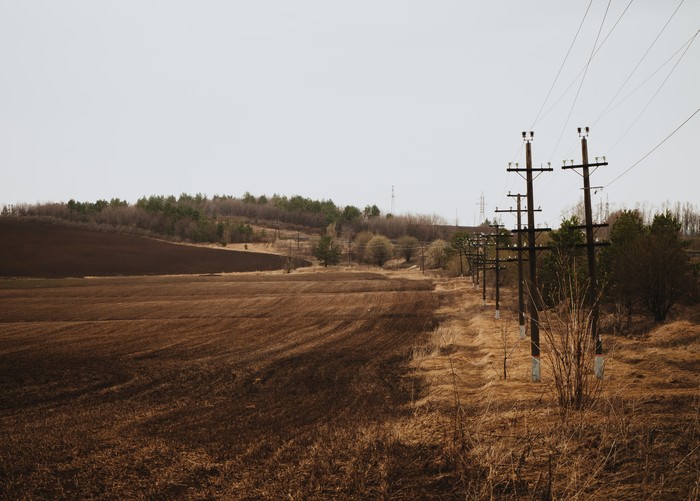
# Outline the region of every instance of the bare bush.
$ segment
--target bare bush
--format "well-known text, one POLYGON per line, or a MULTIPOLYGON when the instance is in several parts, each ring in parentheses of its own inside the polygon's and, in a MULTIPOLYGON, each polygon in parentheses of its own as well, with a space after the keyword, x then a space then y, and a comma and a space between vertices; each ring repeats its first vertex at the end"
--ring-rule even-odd
POLYGON ((580 410, 590 405, 600 388, 600 380, 595 377, 595 342, 592 331, 592 322, 593 306, 587 303, 587 285, 580 285, 573 274, 560 279, 560 291, 566 291, 556 306, 542 311, 540 318, 541 339, 544 340, 546 357, 549 362, 557 400, 561 412, 565 413, 571 409, 580 410))

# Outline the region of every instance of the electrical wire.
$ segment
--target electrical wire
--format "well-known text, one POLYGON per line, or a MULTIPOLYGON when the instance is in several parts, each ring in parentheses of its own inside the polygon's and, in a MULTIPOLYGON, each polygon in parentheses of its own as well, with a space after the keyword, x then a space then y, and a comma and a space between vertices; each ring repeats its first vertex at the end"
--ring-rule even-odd
POLYGON ((617 140, 613 145, 613 146, 609 148, 608 153, 612 151, 632 129, 639 119, 646 111, 652 102, 661 90, 668 80, 689 49, 690 47, 690 43, 683 52, 678 60, 671 69, 669 73, 641 111, 627 129, 617 140))
POLYGON ((653 153, 657 149, 662 145, 687 123, 697 114, 700 112, 700 108, 698 108, 682 123, 675 129, 650 151, 620 174, 611 181, 607 183, 606 187, 608 187, 612 184, 618 180, 643 161, 653 153))
MULTIPOLYGON (((570 83, 551 107, 539 119, 543 119, 552 112, 563 98, 567 95, 569 91, 586 69, 589 63, 586 63, 570 83)), ((629 8, 633 0, 630 0, 629 4, 618 18, 615 23, 593 54, 592 58, 596 56, 619 23, 622 18, 629 8)))
MULTIPOLYGON (((582 27, 593 3, 593 0, 590 0, 568 49, 566 54, 552 83, 546 96, 529 130, 533 130, 538 121, 543 110, 546 105, 557 82, 579 35, 582 27)), ((510 179, 510 172, 508 172, 505 185, 501 197, 501 201, 503 201, 510 179)), ((521 142, 520 146, 510 163, 514 163, 517 158, 521 153, 523 148, 523 143, 521 142)), ((630 0, 629 7, 633 0, 630 0)))
MULTIPOLYGON (((545 99, 540 108, 535 119, 529 129, 532 130, 537 123, 544 108, 549 98, 569 56, 576 40, 577 40, 578 36, 592 4, 593 0, 590 1, 576 32, 572 40, 568 50, 564 58, 545 98, 545 99)), ((630 1, 630 5, 631 3, 633 0, 630 1)))
MULTIPOLYGON (((655 71, 648 77, 637 87, 624 98, 617 103, 611 108, 610 106, 636 71, 660 37, 685 0, 681 1, 659 32, 638 63, 619 88, 613 97, 598 117, 592 122, 591 127, 595 126, 606 114, 616 108, 632 95, 657 73, 685 47, 686 47, 681 59, 700 31, 696 32, 689 41, 684 44, 668 59, 655 71)), ((614 143, 613 147, 615 147, 629 131, 650 104, 649 102, 642 112, 620 138, 614 143)), ((568 157, 576 145, 575 140, 567 150, 563 156, 568 157)))
POLYGON ((623 103, 633 95, 658 73, 665 66, 677 56, 685 47, 694 42, 695 38, 700 34, 700 29, 693 36, 678 49, 665 61, 652 73, 633 90, 602 114, 593 122, 593 126, 597 124, 597 122, 607 114, 611 112, 623 103))
POLYGON ((595 40, 591 54, 586 64, 584 73, 580 83, 570 109, 557 141, 553 150, 549 157, 551 159, 559 144, 567 126, 572 114, 578 98, 590 64, 595 54, 601 32, 611 4, 612 0, 608 0, 608 4, 595 40))
POLYGON ((681 0, 676 8, 665 24, 640 59, 636 65, 616 92, 606 106, 601 114, 596 121, 609 110, 608 109, 631 78, 649 53, 665 30, 684 2, 686 0, 681 0))
MULTIPOLYGON (((587 63, 582 69, 576 77, 569 85, 564 92, 542 117, 541 116, 542 112, 546 105, 566 63, 576 40, 577 39, 586 18, 590 10, 593 0, 591 0, 588 5, 563 61, 547 94, 530 129, 533 129, 540 119, 546 117, 557 105, 584 71, 586 71, 590 62, 600 50, 618 25, 623 17, 629 9, 634 0, 630 0, 627 5, 603 39, 600 45, 594 44, 594 50, 587 63)), ((523 146, 522 142, 519 148, 511 163, 520 155, 523 146)), ((502 194, 504 194, 509 182, 509 175, 502 194)), ((604 19, 598 34, 599 37, 605 19, 604 19)), ((608 10, 611 4, 608 3, 608 10)), ((502 200, 504 195, 501 195, 502 200)))

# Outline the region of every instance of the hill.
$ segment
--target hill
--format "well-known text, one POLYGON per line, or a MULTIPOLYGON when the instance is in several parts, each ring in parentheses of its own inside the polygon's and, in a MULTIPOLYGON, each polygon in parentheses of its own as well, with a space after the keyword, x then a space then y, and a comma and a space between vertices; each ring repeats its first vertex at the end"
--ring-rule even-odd
MULTIPOLYGON (((45 221, 9 218, 0 218, 0 277, 60 278, 64 277, 179 274, 190 274, 262 271, 282 269, 287 265, 287 256, 181 245, 144 237, 113 232, 104 232, 45 221)), ((310 262, 295 258, 291 264, 295 267, 309 266, 310 262)))

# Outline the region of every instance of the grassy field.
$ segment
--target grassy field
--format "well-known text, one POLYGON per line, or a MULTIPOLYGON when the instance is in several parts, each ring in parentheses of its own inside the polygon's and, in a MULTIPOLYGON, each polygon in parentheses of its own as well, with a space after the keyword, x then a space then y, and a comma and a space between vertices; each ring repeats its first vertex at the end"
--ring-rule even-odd
POLYGON ((426 390, 422 398, 414 403, 414 416, 426 415, 423 430, 442 430, 445 451, 451 452, 463 499, 652 499, 697 500, 700 495, 700 308, 680 310, 669 323, 660 326, 647 323, 648 329, 630 336, 611 336, 604 317, 605 376, 595 389, 593 405, 580 411, 560 412, 550 362, 551 347, 542 341, 542 382, 530 383, 531 360, 529 338, 519 340, 514 292, 506 290, 501 304, 509 305, 496 321, 492 302, 482 307, 479 293, 465 280, 454 279, 438 283, 436 290, 443 300, 436 314, 441 320, 427 344, 415 350, 411 361, 426 390), (507 361, 508 379, 503 377, 504 357, 507 361))

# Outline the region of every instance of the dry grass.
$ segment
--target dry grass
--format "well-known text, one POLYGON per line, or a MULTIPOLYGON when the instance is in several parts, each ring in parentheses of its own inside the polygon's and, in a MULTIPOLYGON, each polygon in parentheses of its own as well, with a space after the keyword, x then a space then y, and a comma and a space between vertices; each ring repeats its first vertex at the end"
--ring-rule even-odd
MULTIPOLYGON (((530 383, 529 340, 519 340, 516 315, 502 307, 500 322, 468 279, 430 278, 415 270, 368 273, 364 267, 345 273, 315 269, 288 274, 1 281, 0 290, 0 498, 432 499, 697 499, 700 487, 700 328, 697 311, 635 339, 606 337, 606 378, 594 406, 561 416, 544 355, 541 384, 530 383), (503 379, 504 325, 510 346, 508 379, 503 379)), ((501 305, 517 303, 505 290, 501 305)))
MULTIPOLYGON (((529 340, 518 342, 518 325, 513 314, 499 322, 493 319, 493 306, 482 307, 479 295, 468 281, 452 281, 438 286, 445 297, 438 313, 444 319, 429 343, 414 351, 413 361, 416 372, 427 380, 427 390, 415 406, 433 414, 432 428, 443 427, 444 449, 450 452, 462 477, 462 492, 470 499, 697 499, 700 487, 700 356, 700 325, 687 320, 656 328, 643 339, 606 338, 606 379, 592 408, 561 415, 545 355, 543 359, 541 384, 530 383, 529 340), (509 360, 513 377, 505 381, 497 368, 503 357, 502 323, 509 327, 512 343, 517 345, 509 360)), ((512 297, 503 302, 515 304, 512 297)))

